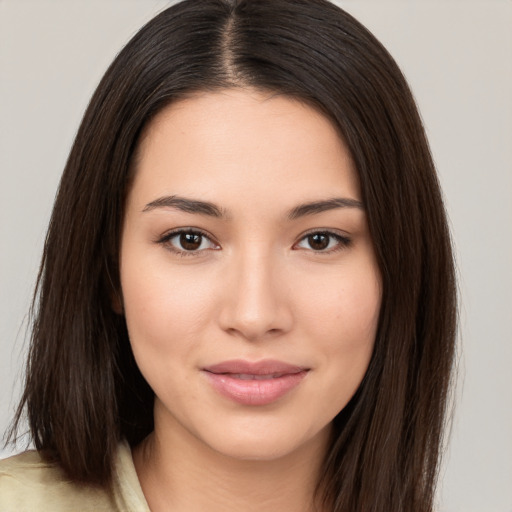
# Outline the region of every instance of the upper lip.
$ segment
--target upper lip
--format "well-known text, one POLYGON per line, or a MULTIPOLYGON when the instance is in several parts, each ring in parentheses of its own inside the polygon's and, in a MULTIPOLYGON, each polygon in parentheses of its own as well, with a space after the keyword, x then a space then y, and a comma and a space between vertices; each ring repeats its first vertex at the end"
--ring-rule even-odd
POLYGON ((259 375, 280 374, 278 375, 295 374, 310 369, 306 367, 295 365, 276 360, 272 360, 271 359, 254 362, 243 360, 230 360, 204 367, 203 370, 216 374, 236 374, 259 375))

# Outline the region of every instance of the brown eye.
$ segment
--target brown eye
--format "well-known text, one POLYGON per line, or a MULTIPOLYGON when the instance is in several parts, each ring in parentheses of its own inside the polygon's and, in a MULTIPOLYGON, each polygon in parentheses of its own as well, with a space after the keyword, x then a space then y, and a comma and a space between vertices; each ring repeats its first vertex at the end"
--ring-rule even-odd
POLYGON ((203 235, 196 233, 181 233, 179 237, 179 242, 181 246, 184 250, 190 251, 194 251, 200 248, 202 241, 203 235))
POLYGON ((173 252, 182 255, 191 255, 204 253, 202 251, 213 249, 219 249, 219 246, 215 243, 205 234, 199 231, 187 229, 179 229, 165 235, 157 242, 173 252))
POLYGON ((330 236, 326 234, 322 233, 316 233, 308 236, 307 238, 309 246, 314 250, 325 250, 329 245, 330 240, 330 236))
POLYGON ((351 242, 349 238, 340 234, 332 232, 317 231, 304 236, 296 246, 297 248, 311 250, 314 252, 331 253, 349 246, 351 242))

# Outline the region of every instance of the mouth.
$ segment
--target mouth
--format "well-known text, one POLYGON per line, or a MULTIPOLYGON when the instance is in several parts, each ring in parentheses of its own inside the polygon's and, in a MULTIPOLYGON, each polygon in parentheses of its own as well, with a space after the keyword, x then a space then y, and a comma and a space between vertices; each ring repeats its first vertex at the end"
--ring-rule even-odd
POLYGON ((202 369, 214 389, 224 397, 239 404, 256 406, 267 405, 277 401, 287 395, 299 385, 309 372, 310 368, 288 364, 280 361, 268 360, 257 362, 252 362, 240 360, 232 360, 206 367, 202 369))
POLYGON ((227 375, 231 377, 232 378, 234 378, 242 380, 266 380, 278 378, 279 378, 284 376, 288 374, 281 374, 281 373, 261 375, 251 374, 238 374, 224 373, 219 374, 222 375, 227 375))

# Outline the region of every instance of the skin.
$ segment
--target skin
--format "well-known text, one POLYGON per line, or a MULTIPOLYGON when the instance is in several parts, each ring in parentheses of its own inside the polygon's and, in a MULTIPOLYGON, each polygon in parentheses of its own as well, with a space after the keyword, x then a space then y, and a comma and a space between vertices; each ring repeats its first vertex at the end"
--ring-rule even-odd
POLYGON ((315 509, 313 494, 322 460, 326 452, 332 421, 352 397, 365 373, 372 354, 381 300, 381 283, 363 207, 354 202, 361 200, 357 174, 346 146, 329 120, 312 108, 287 97, 245 89, 232 89, 197 94, 166 107, 150 124, 140 143, 133 182, 127 198, 120 258, 123 308, 136 361, 155 394, 155 430, 132 454, 144 494, 152 510, 195 511, 270 510, 307 511, 315 509), (272 358, 309 369, 299 386, 269 405, 241 405, 218 393, 206 378, 203 367, 232 359, 256 361, 272 358), (218 217, 165 205, 165 196, 212 202, 224 216, 218 217), (334 198, 354 200, 350 205, 290 218, 290 212, 302 204, 334 198), (187 253, 173 229, 197 229, 207 234, 187 253), (325 247, 309 236, 312 231, 336 234, 319 236, 325 247))

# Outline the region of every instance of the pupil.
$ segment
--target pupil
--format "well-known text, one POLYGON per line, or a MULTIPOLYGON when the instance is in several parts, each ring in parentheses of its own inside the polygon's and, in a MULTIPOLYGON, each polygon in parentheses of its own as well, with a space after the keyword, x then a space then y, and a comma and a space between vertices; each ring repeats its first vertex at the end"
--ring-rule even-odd
POLYGON ((201 240, 202 236, 198 234, 192 233, 182 233, 180 236, 180 243, 183 248, 187 250, 195 250, 199 248, 201 244, 201 240))
POLYGON ((312 249, 318 250, 322 250, 328 247, 329 243, 329 236, 325 234, 317 233, 312 235, 311 235, 307 238, 309 238, 309 243, 312 249))

